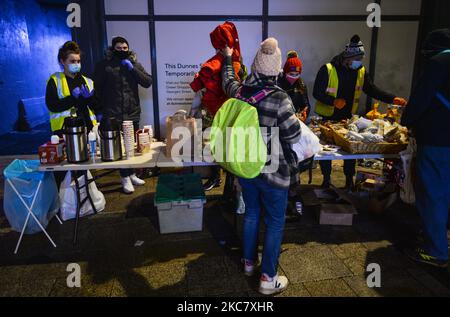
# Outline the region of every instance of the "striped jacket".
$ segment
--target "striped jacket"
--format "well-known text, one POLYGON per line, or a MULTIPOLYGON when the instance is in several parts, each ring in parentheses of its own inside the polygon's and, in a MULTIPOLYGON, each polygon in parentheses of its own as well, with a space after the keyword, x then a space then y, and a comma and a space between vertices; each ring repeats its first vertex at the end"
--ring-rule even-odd
POLYGON ((287 93, 276 85, 276 77, 269 77, 255 73, 250 74, 243 84, 240 83, 236 80, 230 57, 228 57, 222 71, 222 85, 227 96, 234 98, 239 90, 243 97, 248 98, 263 89, 276 90, 276 91, 255 105, 258 111, 259 123, 261 128, 268 128, 261 131, 266 141, 268 147, 270 159, 267 163, 260 176, 270 184, 277 187, 287 189, 296 175, 292 175, 284 154, 290 148, 291 144, 298 142, 300 140, 301 128, 299 121, 295 115, 295 111, 291 100, 287 93), (270 128, 278 128, 278 132, 277 130, 270 128))

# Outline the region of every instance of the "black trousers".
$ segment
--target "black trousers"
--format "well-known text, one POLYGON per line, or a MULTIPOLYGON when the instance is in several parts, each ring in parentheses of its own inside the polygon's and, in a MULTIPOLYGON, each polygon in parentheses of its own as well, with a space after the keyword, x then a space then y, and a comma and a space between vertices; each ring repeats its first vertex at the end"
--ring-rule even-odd
MULTIPOLYGON (((344 160, 344 168, 343 166, 345 176, 348 177, 353 177, 356 173, 356 160, 344 160)), ((321 161, 319 162, 324 179, 329 180, 331 176, 332 168, 332 161, 321 161)))

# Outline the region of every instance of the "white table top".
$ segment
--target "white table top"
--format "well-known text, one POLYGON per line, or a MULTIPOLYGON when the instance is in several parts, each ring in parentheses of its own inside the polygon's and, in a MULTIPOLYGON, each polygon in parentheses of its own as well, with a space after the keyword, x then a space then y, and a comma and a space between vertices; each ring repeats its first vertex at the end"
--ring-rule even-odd
POLYGON ((346 152, 342 151, 339 151, 335 152, 321 152, 315 156, 315 160, 317 161, 330 160, 347 160, 368 159, 390 159, 399 158, 399 154, 350 154, 346 152))
POLYGON ((155 167, 161 149, 164 144, 161 142, 156 142, 152 144, 151 149, 149 153, 143 154, 136 153, 135 157, 128 159, 123 159, 118 161, 110 162, 103 162, 100 157, 97 157, 94 164, 91 160, 85 163, 75 164, 69 163, 66 161, 60 164, 56 165, 41 165, 39 168, 40 171, 67 171, 72 170, 72 171, 100 169, 117 169, 140 168, 150 168, 155 167))
POLYGON ((157 167, 183 167, 206 166, 210 166, 217 165, 214 160, 210 155, 203 157, 200 153, 196 159, 191 156, 183 156, 183 155, 172 158, 166 155, 166 147, 164 144, 161 148, 157 162, 157 167))
MULTIPOLYGON (((133 158, 112 162, 104 162, 98 157, 95 163, 89 161, 85 163, 75 164, 71 164, 66 161, 58 165, 41 165, 39 168, 40 171, 67 171, 71 170, 75 171, 80 170, 105 169, 149 168, 156 167, 181 167, 210 166, 217 165, 209 155, 205 157, 200 156, 195 159, 189 156, 181 156, 174 158, 166 157, 166 145, 162 142, 154 142, 152 146, 150 153, 144 154, 137 154, 133 158)), ((321 152, 315 156, 315 160, 319 161, 328 160, 345 160, 368 159, 399 158, 399 154, 351 154, 341 151, 336 152, 321 152)))

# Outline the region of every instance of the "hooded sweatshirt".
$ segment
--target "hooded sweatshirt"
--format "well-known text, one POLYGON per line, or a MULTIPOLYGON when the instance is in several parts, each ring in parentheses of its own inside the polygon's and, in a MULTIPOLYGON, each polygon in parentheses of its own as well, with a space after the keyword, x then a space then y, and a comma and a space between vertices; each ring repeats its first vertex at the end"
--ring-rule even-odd
POLYGON ((413 90, 408 104, 402 117, 402 124, 414 130, 418 145, 423 145, 443 147, 450 147, 450 109, 445 106, 445 100, 450 105, 450 52, 445 52, 450 49, 450 29, 443 29, 432 32, 425 40, 422 52, 427 59, 426 65, 417 85, 413 90))

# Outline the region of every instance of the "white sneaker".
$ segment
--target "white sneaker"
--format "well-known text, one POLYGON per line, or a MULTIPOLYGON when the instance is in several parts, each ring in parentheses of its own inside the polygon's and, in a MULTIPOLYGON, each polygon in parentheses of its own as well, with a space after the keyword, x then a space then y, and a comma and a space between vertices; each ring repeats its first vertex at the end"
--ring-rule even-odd
POLYGON ((260 283, 259 292, 262 294, 267 295, 271 295, 282 292, 283 291, 287 288, 289 282, 288 281, 287 277, 283 276, 279 276, 278 273, 270 282, 268 276, 264 274, 261 276, 260 283))
POLYGON ((123 191, 127 194, 135 193, 134 192, 135 190, 132 182, 130 177, 123 177, 122 179, 121 177, 122 188, 123 186, 123 191))
POLYGON ((137 177, 136 174, 134 174, 130 176, 131 181, 133 185, 137 186, 141 186, 145 185, 145 181, 137 177))

